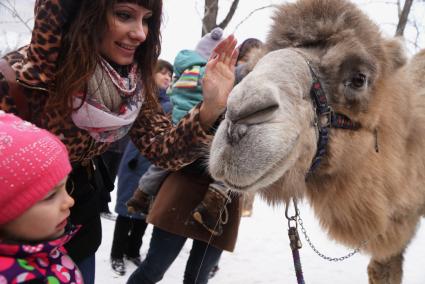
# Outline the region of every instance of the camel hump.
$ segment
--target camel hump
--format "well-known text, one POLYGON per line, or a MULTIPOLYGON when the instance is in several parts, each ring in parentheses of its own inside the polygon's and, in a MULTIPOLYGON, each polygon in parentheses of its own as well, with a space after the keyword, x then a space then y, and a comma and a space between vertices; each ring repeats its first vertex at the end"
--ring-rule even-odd
POLYGON ((316 46, 321 47, 337 42, 347 38, 356 38, 365 43, 369 43, 371 46, 381 38, 380 30, 376 24, 364 13, 355 5, 349 1, 343 0, 300 0, 293 3, 287 3, 277 6, 273 16, 273 22, 267 38, 266 44, 269 50, 274 50, 289 47, 312 47, 316 46))

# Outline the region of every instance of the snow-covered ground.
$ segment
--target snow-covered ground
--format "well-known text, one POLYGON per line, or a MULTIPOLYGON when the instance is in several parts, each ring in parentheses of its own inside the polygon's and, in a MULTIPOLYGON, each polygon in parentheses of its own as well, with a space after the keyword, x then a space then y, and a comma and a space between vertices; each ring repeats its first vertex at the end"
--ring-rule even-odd
MULTIPOLYGON (((284 207, 273 208, 269 206, 259 198, 256 198, 252 217, 242 219, 236 248, 233 253, 224 253, 221 259, 219 273, 208 283, 217 284, 269 284, 296 283, 295 275, 287 233, 287 222, 284 216, 284 207)), ((303 247, 300 251, 305 280, 307 284, 330 284, 337 283, 350 284, 367 283, 366 268, 369 260, 366 255, 358 254, 343 262, 329 262, 317 256, 302 237, 303 247)), ((117 284, 126 283, 127 278, 136 267, 130 263, 126 264, 128 269, 126 276, 118 276, 112 272, 109 262, 109 256, 114 226, 113 221, 103 219, 103 242, 97 254, 96 284, 117 284)), ((404 275, 403 284, 425 284, 425 270, 421 259, 425 253, 425 225, 422 221, 422 226, 405 254, 404 275)), ((332 257, 337 257, 347 254, 350 250, 337 244, 329 239, 320 228, 308 205, 302 204, 300 208, 302 218, 311 239, 321 252, 332 257)), ((189 241, 160 283, 167 284, 182 283, 182 279, 186 261, 191 247, 191 242, 189 241)), ((141 251, 142 257, 147 253, 151 231, 151 226, 149 226, 144 237, 141 251)))

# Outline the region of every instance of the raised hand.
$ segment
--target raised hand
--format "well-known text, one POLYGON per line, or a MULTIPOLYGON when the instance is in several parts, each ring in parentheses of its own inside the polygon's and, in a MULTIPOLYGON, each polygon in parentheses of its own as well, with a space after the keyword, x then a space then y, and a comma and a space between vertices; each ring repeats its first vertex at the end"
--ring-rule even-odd
POLYGON ((207 64, 205 74, 202 85, 203 91, 203 104, 201 108, 201 123, 207 127, 213 124, 220 114, 225 111, 228 96, 234 85, 235 75, 235 67, 238 51, 235 49, 237 42, 234 36, 230 35, 215 47, 207 64))

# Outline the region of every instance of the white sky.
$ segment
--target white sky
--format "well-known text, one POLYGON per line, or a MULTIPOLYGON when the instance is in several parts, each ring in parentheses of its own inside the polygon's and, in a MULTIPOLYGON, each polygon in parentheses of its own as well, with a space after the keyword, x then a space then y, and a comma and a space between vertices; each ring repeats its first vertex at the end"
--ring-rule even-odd
MULTIPOLYGON (((161 57, 167 60, 173 60, 178 51, 182 49, 193 49, 201 36, 201 15, 203 12, 203 0, 164 0, 164 10, 163 41, 161 57)), ((255 13, 240 25, 234 33, 235 28, 249 13, 257 8, 266 6, 270 4, 277 4, 295 1, 291 0, 240 0, 238 8, 232 20, 226 29, 225 34, 235 33, 236 37, 240 43, 245 39, 251 37, 255 37, 261 40, 265 39, 271 22, 270 17, 273 10, 272 8, 261 10, 255 13)), ((395 31, 395 24, 397 20, 397 7, 392 4, 396 0, 357 0, 353 2, 359 3, 360 7, 377 23, 385 34, 389 35, 393 35, 395 31)), ((424 5, 416 4, 411 15, 416 17, 422 24, 425 17, 424 5)), ((232 0, 220 0, 221 15, 219 13, 219 21, 223 19, 229 8, 232 0)), ((406 30, 406 37, 410 39, 414 39, 415 35, 411 33, 411 27, 406 30)), ((420 46, 425 47, 425 39, 423 35, 420 46)))
MULTIPOLYGON (((203 12, 203 0, 164 0, 164 21, 162 29, 163 39, 161 58, 168 60, 172 62, 176 54, 182 49, 193 49, 201 36, 201 15, 203 12)), ((241 24, 235 32, 235 27, 255 9, 266 6, 270 4, 278 4, 288 2, 293 2, 293 0, 240 0, 238 8, 232 20, 226 29, 225 34, 235 33, 236 38, 241 42, 248 37, 255 37, 261 40, 265 39, 271 22, 270 17, 273 9, 270 8, 258 11, 241 24)), ((397 9, 395 5, 389 4, 397 1, 395 0, 355 0, 366 13, 380 26, 383 31, 389 35, 394 34, 397 17, 397 9)), ((14 19, 4 9, 0 9, 0 53, 6 46, 13 47, 21 45, 29 41, 30 35, 29 31, 21 24, 13 24, 14 19)), ((19 12, 25 20, 32 17, 34 0, 7 0, 15 4, 19 12)), ((411 13, 423 26, 425 15, 424 2, 415 1, 414 8, 411 13)), ((220 0, 220 8, 219 21, 223 19, 229 8, 232 0, 220 0)), ((406 37, 410 40, 414 40, 415 36, 411 27, 406 28, 406 37)), ((425 35, 423 35, 418 45, 425 48, 425 35)), ((413 47, 408 46, 411 51, 413 47)))

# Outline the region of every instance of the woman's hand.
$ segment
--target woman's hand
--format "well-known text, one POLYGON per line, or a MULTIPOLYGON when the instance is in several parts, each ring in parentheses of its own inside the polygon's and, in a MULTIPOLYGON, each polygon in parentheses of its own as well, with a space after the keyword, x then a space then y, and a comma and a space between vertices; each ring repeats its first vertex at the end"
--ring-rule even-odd
POLYGON ((235 67, 238 51, 235 49, 237 42, 234 36, 230 35, 215 47, 207 64, 204 78, 202 83, 203 95, 203 103, 200 110, 200 119, 204 130, 208 130, 225 110, 228 96, 234 85, 235 75, 235 67))

